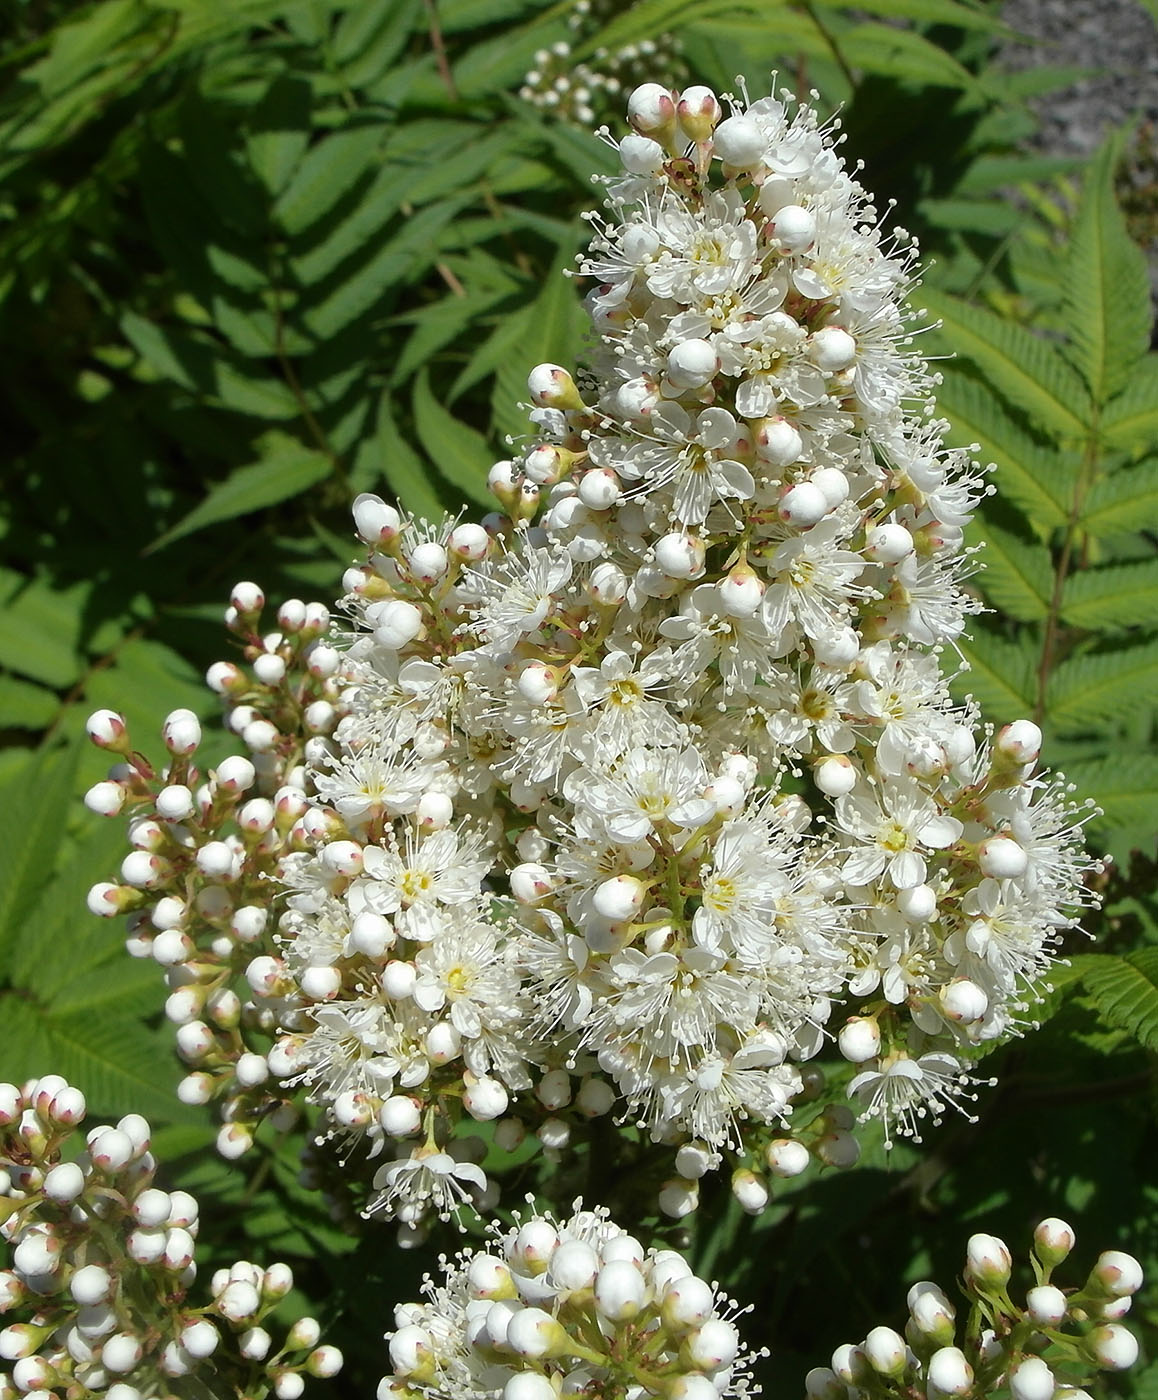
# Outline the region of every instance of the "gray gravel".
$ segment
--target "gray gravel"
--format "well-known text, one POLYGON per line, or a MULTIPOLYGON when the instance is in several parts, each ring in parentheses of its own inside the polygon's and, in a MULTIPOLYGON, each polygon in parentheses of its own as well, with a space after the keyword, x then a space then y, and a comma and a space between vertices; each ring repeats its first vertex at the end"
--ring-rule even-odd
POLYGON ((1011 70, 1042 66, 1079 66, 1093 71, 1091 75, 1034 103, 1043 124, 1038 146, 1053 155, 1087 154, 1096 149, 1109 128, 1132 118, 1158 123, 1158 24, 1139 0, 1007 0, 1002 15, 1008 25, 1040 42, 1032 45, 1008 45, 1002 59, 1011 70))

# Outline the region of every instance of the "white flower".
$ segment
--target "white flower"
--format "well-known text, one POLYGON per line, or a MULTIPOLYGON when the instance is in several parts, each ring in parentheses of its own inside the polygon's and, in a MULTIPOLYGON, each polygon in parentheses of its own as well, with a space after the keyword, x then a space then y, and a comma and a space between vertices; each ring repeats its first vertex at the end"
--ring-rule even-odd
POLYGON ((374 1177, 373 1184, 379 1194, 372 1199, 365 1213, 369 1215, 381 1212, 407 1221, 420 1220, 430 1209, 443 1221, 455 1217, 464 1205, 469 1204, 475 1194, 486 1190, 487 1176, 475 1163, 458 1161, 447 1152, 423 1148, 413 1154, 380 1167, 374 1177))
POLYGON ((862 844, 845 859, 840 874, 851 885, 868 885, 884 872, 897 889, 907 889, 925 882, 927 867, 923 850, 936 850, 952 845, 962 835, 962 823, 938 809, 938 805, 913 782, 888 781, 876 789, 876 796, 861 791, 838 798, 836 805, 836 827, 862 844))
POLYGON ((477 898, 482 880, 492 865, 490 855, 479 836, 445 828, 422 837, 408 827, 401 846, 368 846, 364 852, 364 876, 355 883, 350 896, 358 913, 364 908, 380 914, 397 916, 394 924, 400 933, 419 942, 429 942, 441 928, 439 906, 462 905, 477 898))
POLYGON ((851 1080, 848 1087, 849 1096, 863 1102, 865 1118, 879 1118, 884 1126, 886 1146, 891 1146, 894 1131, 904 1138, 919 1139, 924 1119, 937 1123, 946 1108, 951 1107, 971 1121, 975 1121, 965 1106, 976 1098, 970 1087, 974 1082, 958 1060, 946 1053, 932 1052, 914 1059, 904 1054, 887 1055, 878 1068, 862 1071, 851 1080))

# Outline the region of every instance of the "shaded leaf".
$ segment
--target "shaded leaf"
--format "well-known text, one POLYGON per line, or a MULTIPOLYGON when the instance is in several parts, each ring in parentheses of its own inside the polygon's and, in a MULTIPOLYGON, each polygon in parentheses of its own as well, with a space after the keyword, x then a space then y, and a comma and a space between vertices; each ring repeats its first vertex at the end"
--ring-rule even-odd
POLYGON ((1084 987, 1108 1022, 1130 1034, 1149 1050, 1158 1050, 1158 948, 1145 948, 1123 956, 1103 955, 1097 959, 1097 965, 1087 967, 1083 977, 1084 987))
POLYGON ((481 434, 454 416, 436 399, 431 390, 426 368, 417 375, 413 397, 415 427, 422 447, 434 465, 437 472, 468 499, 487 506, 491 503, 486 488, 486 478, 495 457, 481 434))
POLYGON ((1094 536, 1100 538, 1158 527, 1158 460, 1151 460, 1118 471, 1093 485, 1085 499, 1080 521, 1082 529, 1094 536))
MULTIPOLYGON (((0 849, 4 854, 4 878, 0 883, 0 970, 7 967, 15 941, 20 937, 23 923, 53 871, 75 795, 76 747, 71 747, 61 752, 41 751, 33 763, 22 770, 0 793, 0 849)), ((87 917, 80 910, 77 917, 87 917)))
POLYGON ((1074 573, 1066 579, 1063 590, 1061 612, 1063 619, 1073 625, 1096 631, 1112 631, 1131 626, 1158 622, 1158 559, 1140 563, 1112 563, 1074 573))
POLYGON ((1152 694, 1158 686, 1158 643, 1148 642, 1107 653, 1069 657, 1055 669, 1048 686, 1046 715, 1051 724, 1063 732, 1096 727, 1110 719, 1128 712, 1137 705, 1140 696, 1152 694))

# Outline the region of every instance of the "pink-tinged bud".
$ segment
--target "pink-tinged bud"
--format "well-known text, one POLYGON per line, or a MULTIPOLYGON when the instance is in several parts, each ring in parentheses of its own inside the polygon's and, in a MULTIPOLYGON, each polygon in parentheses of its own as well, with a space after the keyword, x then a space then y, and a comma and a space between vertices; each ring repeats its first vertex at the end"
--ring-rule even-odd
POLYGON ((940 1348, 930 1359, 925 1372, 930 1390, 945 1396, 963 1396, 972 1389, 974 1378, 973 1369, 961 1350, 953 1345, 940 1348))
POLYGON ((512 895, 523 905, 534 905, 549 894, 553 886, 552 876, 544 866, 535 862, 524 862, 512 869, 508 877, 512 895))
POLYGON ((75 1087, 66 1085, 54 1094, 47 1108, 47 1114, 50 1120, 63 1126, 76 1126, 86 1117, 87 1105, 83 1093, 75 1087))
POLYGON ((828 512, 828 504, 822 492, 810 482, 805 481, 789 487, 780 498, 777 512, 781 520, 795 528, 806 529, 818 523, 828 512))
POLYGON ((401 519, 397 510, 382 500, 379 496, 369 493, 364 493, 356 497, 353 506, 353 516, 356 530, 360 538, 367 544, 374 545, 389 543, 397 536, 401 527, 401 519))
POLYGON ((548 703, 557 697, 561 674, 557 668, 538 661, 531 661, 520 673, 516 682, 516 688, 521 696, 531 704, 538 705, 548 703))
POLYGON ((1007 1245, 998 1237, 983 1233, 976 1233, 967 1241, 966 1278, 982 1287, 1003 1287, 1008 1283, 1012 1269, 1012 1258, 1007 1245))
POLYGON ((769 232, 784 251, 793 254, 803 252, 812 246, 816 233, 816 220, 810 211, 799 205, 789 204, 778 209, 770 221, 769 232))
POLYGON ((332 966, 315 966, 304 969, 299 979, 302 992, 309 999, 315 1001, 329 1000, 336 996, 342 987, 342 974, 339 968, 332 966))
POLYGON ((609 509, 620 501, 623 493, 619 477, 614 471, 608 468, 594 468, 584 472, 577 484, 577 495, 582 504, 592 511, 601 511, 609 509))
POLYGON ((675 346, 668 355, 666 369, 667 377, 673 385, 682 390, 698 389, 710 383, 719 370, 719 359, 712 345, 704 339, 688 339, 675 346))
POLYGON ((239 755, 227 757, 218 767, 214 775, 214 785, 218 793, 228 796, 236 796, 250 788, 256 780, 256 773, 253 763, 246 757, 239 755))
POLYGON ((731 1323, 719 1317, 712 1317, 684 1340, 683 1348, 694 1365, 705 1370, 714 1371, 720 1370, 732 1364, 739 1350, 739 1336, 736 1327, 731 1323))
POLYGON ((237 1160, 253 1147, 253 1131, 248 1125, 235 1122, 225 1124, 218 1133, 215 1142, 216 1151, 227 1160, 237 1160))
POLYGON ((996 836, 983 841, 978 849, 978 863, 983 874, 991 878, 998 879, 1018 878, 1025 873, 1028 867, 1028 856, 1024 849, 1015 841, 1006 837, 996 836))
POLYGON ((877 1326, 870 1330, 861 1347, 870 1366, 880 1375, 898 1377, 904 1372, 907 1358, 907 1348, 903 1337, 892 1328, 885 1326, 877 1326))
POLYGON ((970 979, 958 978, 940 988, 938 998, 943 1012, 947 1019, 957 1024, 972 1025, 982 1020, 988 1009, 988 997, 981 987, 970 979))
POLYGON ((119 1129, 108 1127, 98 1129, 89 1143, 89 1152, 94 1165, 103 1171, 114 1173, 119 1172, 133 1160, 135 1153, 134 1145, 130 1137, 119 1129))
POLYGON ((1022 1359, 1010 1368, 1008 1379, 1012 1400, 1053 1400, 1056 1384, 1052 1371, 1040 1357, 1030 1356, 1022 1359))
POLYGON ((749 1169, 739 1169, 733 1173, 730 1184, 732 1193, 738 1203, 745 1212, 752 1215, 759 1215, 766 1207, 771 1196, 767 1186, 757 1174, 749 1169))
POLYGON ((107 817, 117 816, 123 807, 127 794, 125 787, 121 783, 110 781, 102 781, 89 788, 84 797, 84 803, 87 809, 95 814, 107 817))
POLYGON ((1027 1315, 1039 1326, 1055 1328, 1064 1320, 1067 1310, 1067 1302, 1065 1294, 1057 1287, 1050 1285, 1040 1285, 1029 1290, 1026 1301, 1027 1315))
POLYGON ((849 482, 846 474, 837 468, 828 467, 815 470, 808 480, 823 493, 831 511, 848 499, 850 489, 849 482))
POLYGON ((126 723, 123 716, 109 709, 102 709, 91 714, 86 721, 86 730, 92 742, 100 748, 121 753, 129 753, 130 747, 126 723))
POLYGON ((328 1344, 314 1350, 306 1359, 306 1370, 312 1376, 318 1378, 331 1378, 341 1370, 344 1360, 342 1352, 335 1346, 328 1344))
POLYGON ((699 1203, 699 1189, 697 1183, 678 1179, 670 1179, 662 1185, 658 1194, 658 1204, 662 1213, 672 1219, 682 1219, 696 1210, 699 1203))
POLYGON ((8 1082, 0 1082, 0 1127, 9 1126, 19 1120, 25 1106, 23 1095, 17 1086, 8 1082))
POLYGON ((622 569, 613 563, 605 562, 595 566, 592 570, 587 583, 587 588, 593 599, 598 603, 605 606, 614 606, 624 601, 628 590, 628 580, 622 569))
POLYGON ((721 116, 721 108, 714 92, 706 86, 696 85, 683 90, 676 106, 676 113, 680 126, 689 140, 698 143, 706 141, 711 135, 721 116))
POLYGON ((998 733, 994 742, 995 751, 1003 757, 1020 765, 1034 763, 1040 755, 1043 739, 1042 732, 1038 725, 1028 720, 1017 720, 1003 727, 998 733))
POLYGON ((739 170, 749 170, 761 164, 765 158, 766 144, 763 132, 757 121, 747 115, 735 115, 725 119, 716 126, 713 135, 714 153, 727 165, 739 170))
POLYGON ((206 682, 210 689, 220 696, 246 687, 246 679, 243 672, 234 663, 221 661, 211 664, 206 673, 206 682))
POLYGON ((1142 1267, 1135 1257, 1122 1251, 1104 1251, 1099 1257, 1087 1281, 1087 1288, 1115 1299, 1132 1295, 1141 1288, 1143 1281, 1142 1267))
POLYGON ((284 601, 279 607, 277 613, 277 623, 282 632, 291 635, 298 635, 305 625, 307 616, 306 605, 301 599, 291 598, 284 601))
POLYGON ((548 362, 534 366, 528 377, 528 390, 534 404, 539 407, 546 407, 566 411, 583 411, 586 407, 569 372, 563 367, 548 362))
POLYGON ((363 868, 363 847, 356 842, 348 840, 331 841, 322 848, 320 859, 323 867, 329 875, 342 877, 352 877, 360 874, 363 868))
POLYGON ((662 141, 674 130, 676 118, 676 105, 671 91, 656 83, 646 83, 635 88, 629 96, 627 107, 627 120, 636 132, 646 135, 657 135, 662 141))
POLYGON ((886 523, 877 526, 867 532, 863 553, 869 560, 886 565, 892 565, 900 562, 912 554, 914 546, 912 534, 903 526, 895 523, 886 523))
POLYGON ((194 712, 188 709, 177 709, 168 714, 162 726, 162 738, 169 752, 179 756, 187 756, 195 751, 201 741, 201 727, 199 719, 194 712))
POLYGON ((617 1101, 615 1091, 606 1081, 596 1078, 588 1078, 582 1082, 575 1101, 576 1108, 587 1118, 601 1117, 609 1113, 617 1101))
POLYGON ((231 593, 230 605, 239 617, 249 619, 255 618, 265 606, 265 597, 261 588, 252 582, 244 581, 235 585, 231 593))
POLYGON ((125 883, 137 889, 152 889, 164 883, 173 872, 169 862, 147 850, 135 850, 126 855, 121 864, 120 874, 125 883))
POLYGON ((463 1094, 462 1104, 470 1116, 478 1121, 491 1121, 501 1117, 506 1111, 509 1104, 509 1096, 505 1087, 496 1079, 486 1076, 475 1078, 468 1083, 463 1094))
POLYGON ((490 537, 485 529, 480 525, 468 522, 455 527, 448 538, 448 546, 452 555, 463 562, 478 562, 485 558, 490 548, 490 537))
POLYGON ((256 996, 264 998, 276 995, 288 987, 284 964, 281 960, 268 955, 262 955, 252 960, 246 970, 246 980, 256 996))
POLYGON ((633 875, 620 875, 606 880, 596 888, 592 900, 595 911, 601 918, 617 923, 631 919, 641 909, 646 893, 646 886, 633 875))
POLYGON ((1102 1369, 1113 1370, 1124 1370, 1134 1365, 1139 1356, 1139 1346, 1136 1338, 1127 1328, 1119 1324, 1111 1324, 1097 1328, 1086 1336, 1084 1341, 1094 1362, 1102 1369))
POLYGON ((444 546, 435 541, 428 541, 416 545, 407 559, 407 567, 412 579, 421 586, 430 586, 436 583, 446 575, 449 564, 449 556, 444 546))
POLYGON ((758 420, 754 425, 754 446, 758 458, 777 467, 784 467, 798 460, 803 450, 803 438, 797 426, 783 416, 774 416, 758 420))
POLYGON ((724 609, 731 617, 752 617, 760 606, 766 590, 766 584, 749 564, 739 563, 718 583, 718 593, 724 609))
POLYGON ((267 687, 275 687, 281 683, 286 673, 286 663, 280 656, 269 653, 263 653, 254 660, 253 665, 254 675, 258 682, 267 687))
POLYGON ((848 794, 857 784, 859 773, 854 763, 844 754, 828 755, 815 765, 813 772, 814 780, 818 789, 827 796, 835 798, 848 794))

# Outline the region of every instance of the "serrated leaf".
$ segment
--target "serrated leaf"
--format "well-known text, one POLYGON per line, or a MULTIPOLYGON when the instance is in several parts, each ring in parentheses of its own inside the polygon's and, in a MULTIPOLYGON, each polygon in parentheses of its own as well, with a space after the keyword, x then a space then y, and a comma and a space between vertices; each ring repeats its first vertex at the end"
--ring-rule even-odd
POLYGON ((1130 828, 1137 832, 1137 844, 1151 839, 1158 828, 1158 755, 1142 752, 1116 753, 1104 758, 1067 761, 1064 765, 1065 774, 1076 786, 1079 792, 1094 799, 1103 813, 1092 823, 1097 827, 1130 828))
POLYGON ((1133 626, 1158 623, 1158 558, 1145 562, 1110 563, 1073 573, 1065 581, 1062 595, 1061 616, 1067 623, 1093 631, 1111 631, 1133 626))
POLYGON ((284 189, 309 145, 312 96, 310 84, 298 75, 286 73, 278 77, 254 109, 247 123, 245 144, 250 166, 268 193, 276 198, 284 189))
POLYGON ((1151 460, 1116 472, 1093 485, 1085 499, 1080 521, 1081 528, 1095 538, 1104 538, 1158 527, 1158 460, 1151 460))
POLYGON ((1013 533, 990 519, 975 522, 970 532, 970 541, 984 540, 985 547, 980 557, 984 567, 976 580, 985 595, 1002 610, 1022 621, 1035 621, 1047 616, 1053 585, 1053 570, 1051 557, 1046 549, 1030 537, 1013 533))
POLYGON ((486 488, 487 474, 495 459, 482 434, 454 416, 436 399, 431 390, 427 371, 424 367, 417 377, 413 397, 413 411, 416 431, 423 449, 434 464, 435 470, 468 499, 487 506, 491 504, 486 488))
MULTIPOLYGON (((855 7, 861 12, 887 19, 906 18, 929 24, 943 24, 1001 34, 1008 38, 1014 38, 1016 33, 992 14, 957 0, 863 0, 855 7)), ((844 0, 814 0, 819 8, 848 8, 844 0)))
POLYGON ((1083 977, 1083 985, 1105 1019, 1112 1025, 1126 1031, 1149 1050, 1158 1050, 1158 948, 1144 948, 1123 956, 1101 955, 1096 966, 1088 966, 1083 977))
POLYGON ((999 393, 1024 410, 1042 430, 1067 442, 1082 442, 1089 436, 1091 413, 1089 395, 1080 377, 1049 343, 1033 333, 990 312, 924 286, 915 296, 942 325, 937 338, 946 348, 973 361, 999 393))
POLYGON ((978 444, 978 457, 983 464, 995 463, 998 493, 1023 508, 1036 523, 1050 529, 1066 526, 1077 475, 1074 463, 1056 451, 1043 449, 1012 418, 991 393, 969 375, 946 366, 943 384, 938 392, 938 409, 949 417, 954 428, 949 440, 956 445, 978 444))
POLYGON ((0 666, 53 687, 62 688, 73 683, 81 673, 84 664, 79 649, 83 615, 92 590, 90 584, 78 584, 65 589, 55 588, 43 577, 26 578, 13 571, 1 570, 0 575, 0 666))
POLYGON ((1050 679, 1047 692, 1046 719, 1062 733, 1098 727, 1108 720, 1128 712, 1139 703, 1139 698, 1153 693, 1158 686, 1158 643, 1149 642, 1106 653, 1069 657, 1057 667, 1050 679))
POLYGON ((307 327, 323 341, 331 339, 358 319, 374 310, 392 288, 437 257, 437 236, 472 197, 465 195, 428 206, 407 220, 395 237, 344 276, 332 290, 327 290, 321 300, 303 307, 302 316, 307 327))
POLYGON ((390 396, 384 393, 380 401, 375 432, 359 451, 354 470, 358 474, 371 473, 371 482, 384 481, 389 491, 405 508, 416 516, 434 521, 440 519, 445 512, 435 480, 429 469, 399 431, 394 418, 390 396))
POLYGON ((1036 654, 1030 643, 1017 644, 978 628, 972 637, 960 640, 958 644, 970 668, 956 679, 954 687, 961 694, 971 693, 977 698, 990 719, 999 724, 1022 718, 1034 708, 1034 673, 1036 654))
POLYGON ((363 121, 327 135, 302 158, 291 180, 273 206, 273 217, 289 235, 297 235, 316 224, 331 211, 364 173, 383 148, 390 127, 378 120, 363 121))
POLYGON ((57 695, 41 686, 12 675, 0 675, 0 729, 15 729, 38 730, 47 726, 60 708, 60 700, 57 695))
POLYGON ((1150 288, 1144 255, 1131 239, 1114 193, 1114 173, 1120 150, 1120 139, 1110 138, 1088 165, 1081 198, 1070 237, 1065 306, 1072 357, 1083 375, 1095 403, 1104 403, 1122 388, 1148 346, 1150 335, 1150 288))
POLYGON ((208 525, 237 518, 300 494, 329 475, 334 465, 326 454, 306 447, 295 438, 273 430, 258 441, 263 455, 255 462, 236 469, 227 479, 211 489, 203 501, 150 545, 148 552, 153 552, 208 525))
POLYGON ((875 74, 912 81, 931 86, 976 90, 978 85, 975 77, 947 51, 915 31, 884 24, 864 23, 842 33, 839 40, 841 53, 850 65, 875 74))
POLYGON ((751 0, 746 4, 741 0, 639 0, 634 4, 618 11, 606 25, 577 49, 575 58, 586 58, 603 49, 613 49, 642 40, 653 40, 658 34, 680 28, 686 20, 701 23, 720 13, 753 10, 763 14, 781 7, 783 0, 766 0, 760 5, 751 0))
POLYGON ((1144 451, 1158 443, 1158 354, 1148 354, 1136 365, 1126 386, 1107 406, 1101 424, 1104 439, 1109 446, 1133 452, 1144 451))
POLYGON ((0 792, 0 849, 4 854, 5 877, 0 883, 0 968, 7 968, 12 949, 23 928, 24 921, 52 873, 73 802, 78 750, 75 746, 60 752, 41 751, 33 763, 19 772, 16 778, 0 792))

